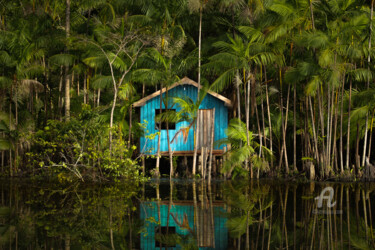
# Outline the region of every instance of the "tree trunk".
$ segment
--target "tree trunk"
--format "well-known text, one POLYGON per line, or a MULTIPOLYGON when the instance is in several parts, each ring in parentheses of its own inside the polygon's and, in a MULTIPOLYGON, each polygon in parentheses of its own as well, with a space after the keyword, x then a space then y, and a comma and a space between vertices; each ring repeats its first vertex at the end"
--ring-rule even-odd
POLYGON ((345 79, 345 75, 344 73, 343 77, 341 93, 341 102, 340 119, 340 165, 341 173, 345 172, 344 171, 344 166, 343 149, 343 107, 344 89, 345 79))
MULTIPOLYGON (((13 92, 13 86, 11 86, 10 94, 9 111, 9 127, 10 129, 12 125, 11 123, 12 119, 11 121, 12 115, 11 116, 12 112, 12 108, 13 92)), ((9 152, 9 169, 10 173, 9 171, 11 177, 13 176, 13 172, 12 155, 12 149, 10 149, 9 152)))
MULTIPOLYGON (((202 15, 203 11, 202 7, 200 7, 199 20, 199 28, 198 55, 198 81, 197 98, 197 102, 198 104, 200 100, 199 99, 200 83, 201 79, 201 43, 202 23, 202 15)), ((194 147, 193 162, 192 173, 193 177, 195 177, 196 171, 196 166, 197 160, 196 162, 197 152, 197 141, 199 134, 199 130, 197 125, 196 127, 196 131, 194 134, 194 147)), ((196 124, 198 124, 199 114, 199 105, 198 108, 196 118, 196 124)))
MULTIPOLYGON (((69 120, 70 118, 70 78, 68 74, 69 74, 69 68, 67 65, 65 68, 65 119, 69 120)), ((70 0, 66 0, 66 37, 68 41, 70 34, 70 0)), ((68 48, 65 49, 68 50, 68 48)))
POLYGON ((87 104, 87 76, 85 71, 84 75, 83 84, 83 92, 84 92, 83 94, 84 104, 87 104))
MULTIPOLYGON (((166 122, 167 134, 168 152, 169 156, 170 168, 170 181, 173 176, 174 176, 173 161, 173 157, 170 143, 169 128, 169 122, 168 119, 166 122)), ((168 87, 166 87, 166 110, 167 112, 169 108, 168 101, 168 87)))
POLYGON ((346 158, 346 169, 350 169, 349 153, 350 151, 350 119, 351 103, 352 85, 352 76, 350 79, 349 95, 348 108, 348 117, 347 134, 347 141, 346 158))
MULTIPOLYGON (((247 92, 246 89, 246 84, 245 86, 246 78, 246 74, 244 69, 243 74, 244 85, 245 101, 245 108, 246 126, 246 130, 247 146, 251 145, 250 144, 249 133, 249 118, 250 100, 250 94, 251 86, 250 82, 251 80, 250 78, 247 82, 247 92)), ((245 164, 245 169, 247 170, 249 166, 249 164, 248 164, 250 159, 246 159, 245 164)), ((251 164, 250 165, 250 177, 253 178, 253 172, 251 164)))
POLYGON ((373 128, 374 117, 374 113, 373 111, 371 120, 370 133, 369 143, 368 152, 368 156, 366 156, 370 159, 372 142, 372 138, 373 132, 372 134, 373 130, 372 132, 373 128))
MULTIPOLYGON (((161 132, 161 122, 159 122, 159 126, 158 130, 159 134, 158 137, 157 154, 156 168, 156 172, 155 174, 158 178, 160 175, 160 170, 159 172, 160 166, 160 162, 161 154, 160 156, 161 132)), ((162 108, 162 82, 160 85, 160 90, 159 107, 159 114, 161 114, 162 108)))
POLYGON ((359 146, 359 138, 360 140, 359 133, 359 123, 357 120, 357 124, 356 141, 355 158, 356 166, 356 170, 357 174, 359 174, 360 168, 360 163, 359 146))
POLYGON ((208 185, 210 185, 211 181, 211 172, 212 168, 213 154, 214 137, 215 119, 215 108, 213 108, 213 111, 211 125, 212 123, 211 130, 211 136, 210 134, 211 139, 210 144, 210 157, 209 161, 208 178, 208 185))
POLYGON ((313 111, 314 107, 312 105, 311 98, 310 96, 308 97, 309 101, 311 114, 311 119, 313 135, 314 142, 315 154, 316 161, 319 162, 319 159, 318 144, 316 132, 315 126, 314 113, 313 111))
MULTIPOLYGON (((265 129, 265 118, 264 107, 263 90, 261 86, 261 107, 262 123, 262 130, 264 141, 264 146, 267 147, 267 141, 265 129)), ((263 71, 262 70, 262 66, 260 69, 261 79, 261 81, 260 81, 262 84, 262 78, 263 80, 262 75, 263 71)))
POLYGON ((118 90, 116 86, 114 90, 114 95, 111 111, 110 117, 110 121, 109 138, 109 146, 110 154, 112 151, 112 132, 113 124, 114 112, 116 104, 118 92, 118 90))
POLYGON ((132 122, 132 105, 130 105, 129 108, 129 123, 128 138, 128 149, 130 148, 131 142, 131 138, 132 140, 131 136, 132 122))
POLYGON ((296 85, 294 85, 293 94, 293 160, 294 170, 295 172, 299 171, 297 169, 296 163, 297 165, 296 152, 296 117, 296 85))
POLYGON ((330 165, 334 165, 334 160, 336 163, 336 169, 337 173, 339 169, 337 162, 337 146, 336 139, 337 131, 338 113, 338 101, 340 86, 339 89, 336 91, 335 106, 334 122, 333 129, 333 147, 332 164, 330 165), (335 160, 336 158, 336 162, 335 160))
POLYGON ((100 105, 100 100, 101 90, 99 87, 98 91, 97 100, 97 107, 101 106, 100 105))
MULTIPOLYGON (((270 150, 273 154, 273 149, 272 132, 272 126, 271 117, 270 108, 269 97, 268 88, 267 77, 266 66, 264 66, 265 77, 266 87, 266 96, 267 110, 269 126, 270 144, 270 150)), ((273 161, 271 158, 271 168, 273 171, 273 161)))
MULTIPOLYGON (((368 71, 370 71, 370 66, 371 58, 370 54, 371 48, 371 44, 372 28, 373 10, 374 0, 371 1, 370 20, 370 29, 369 34, 368 51, 369 49, 367 60, 368 65, 367 66, 368 71)), ((366 151, 368 132, 368 113, 367 111, 366 117, 365 128, 365 132, 363 145, 363 149, 362 162, 361 166, 364 166, 365 164, 366 151)), ((369 88, 370 77, 368 75, 367 80, 367 91, 369 88)))

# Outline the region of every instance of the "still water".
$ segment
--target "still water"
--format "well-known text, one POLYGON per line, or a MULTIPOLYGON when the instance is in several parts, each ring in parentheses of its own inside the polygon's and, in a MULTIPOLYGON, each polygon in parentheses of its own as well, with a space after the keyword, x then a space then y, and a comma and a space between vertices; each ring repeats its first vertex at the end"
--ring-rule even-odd
POLYGON ((282 182, 264 180, 248 182, 234 181, 216 181, 209 185, 207 183, 178 180, 171 182, 167 180, 152 181, 147 184, 128 183, 102 184, 91 185, 79 183, 64 185, 53 183, 40 183, 28 181, 0 180, 0 249, 277 249, 375 249, 375 202, 375 183, 304 183, 282 182))

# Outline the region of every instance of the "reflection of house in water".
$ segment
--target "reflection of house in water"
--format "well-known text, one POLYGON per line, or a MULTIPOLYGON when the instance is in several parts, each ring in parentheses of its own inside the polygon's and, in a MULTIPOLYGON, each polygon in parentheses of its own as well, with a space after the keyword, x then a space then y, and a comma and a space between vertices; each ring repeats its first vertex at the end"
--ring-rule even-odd
MULTIPOLYGON (((145 230, 141 235, 141 249, 159 249, 161 243, 157 240, 166 235, 167 230, 169 234, 176 234, 183 237, 190 236, 195 236, 200 249, 227 249, 228 231, 226 227, 226 220, 224 206, 223 202, 213 201, 212 206, 208 203, 202 206, 201 202, 194 208, 194 201, 179 201, 173 202, 168 213, 169 205, 169 201, 160 201, 160 210, 157 201, 151 202, 142 202, 140 210, 141 221, 144 221, 145 230), (161 220, 160 225, 157 224, 160 213, 161 220)), ((170 244, 167 249, 183 249, 182 245, 176 244, 170 244)))

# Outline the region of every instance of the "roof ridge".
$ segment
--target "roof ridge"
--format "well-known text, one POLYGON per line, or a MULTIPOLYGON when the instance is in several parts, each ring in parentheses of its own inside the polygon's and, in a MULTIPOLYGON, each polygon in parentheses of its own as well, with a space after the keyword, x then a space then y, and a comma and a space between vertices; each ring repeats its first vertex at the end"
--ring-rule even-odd
MULTIPOLYGON (((149 100, 155 97, 160 95, 160 91, 162 93, 166 93, 166 87, 164 87, 161 91, 159 90, 137 101, 132 104, 133 107, 138 107, 142 106, 149 100)), ((181 85, 186 84, 192 85, 198 88, 198 83, 191 79, 186 76, 185 77, 181 79, 177 82, 171 85, 168 89, 169 90, 181 85)), ((219 99, 224 102, 226 106, 232 106, 232 104, 231 100, 217 93, 207 89, 207 93, 219 99)), ((202 86, 199 87, 202 88, 202 86)))

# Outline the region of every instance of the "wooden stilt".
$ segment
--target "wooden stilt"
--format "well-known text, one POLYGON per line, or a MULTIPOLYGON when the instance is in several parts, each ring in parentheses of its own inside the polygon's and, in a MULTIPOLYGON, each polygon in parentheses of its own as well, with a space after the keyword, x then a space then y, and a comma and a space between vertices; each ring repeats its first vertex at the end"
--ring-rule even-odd
POLYGON ((210 184, 211 180, 211 176, 212 164, 212 160, 213 154, 212 156, 213 148, 214 135, 215 119, 215 108, 214 108, 212 113, 211 127, 210 144, 210 155, 209 162, 208 177, 208 181, 210 184))
MULTIPOLYGON (((224 152, 222 159, 221 170, 223 167, 223 165, 226 160, 226 158, 225 154, 227 151, 227 147, 226 146, 223 148, 224 152)), ((228 173, 224 173, 224 179, 227 179, 228 175, 228 173)))
POLYGON ((213 156, 213 167, 212 172, 213 170, 213 174, 216 178, 216 174, 217 162, 216 156, 213 156))

